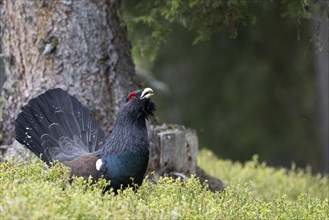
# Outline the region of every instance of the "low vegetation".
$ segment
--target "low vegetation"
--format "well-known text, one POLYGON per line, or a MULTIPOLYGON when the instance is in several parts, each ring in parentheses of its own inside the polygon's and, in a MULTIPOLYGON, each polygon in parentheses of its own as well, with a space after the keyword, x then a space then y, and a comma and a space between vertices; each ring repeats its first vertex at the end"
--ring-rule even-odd
POLYGON ((199 164, 211 174, 216 176, 225 182, 228 186, 225 192, 214 193, 208 190, 206 185, 200 183, 197 178, 181 181, 166 177, 157 179, 157 184, 147 178, 141 188, 136 192, 131 188, 121 191, 116 195, 112 193, 101 193, 107 184, 103 179, 94 185, 79 178, 74 179, 73 184, 68 184, 69 174, 67 169, 59 164, 48 170, 43 162, 31 163, 16 163, 9 161, 0 165, 0 219, 125 219, 129 218, 138 219, 218 219, 229 218, 238 219, 271 218, 287 219, 291 218, 320 219, 329 218, 328 194, 329 178, 318 175, 312 175, 310 170, 301 170, 293 166, 290 170, 267 167, 265 163, 260 163, 256 157, 244 164, 218 159, 210 151, 202 150, 199 155, 199 164))

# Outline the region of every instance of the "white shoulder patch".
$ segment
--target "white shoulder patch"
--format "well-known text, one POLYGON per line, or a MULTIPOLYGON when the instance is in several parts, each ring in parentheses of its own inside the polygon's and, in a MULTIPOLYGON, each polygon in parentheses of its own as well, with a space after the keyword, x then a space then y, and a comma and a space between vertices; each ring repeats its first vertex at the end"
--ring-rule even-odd
POLYGON ((100 159, 99 158, 96 162, 96 170, 100 171, 102 164, 102 160, 100 159))

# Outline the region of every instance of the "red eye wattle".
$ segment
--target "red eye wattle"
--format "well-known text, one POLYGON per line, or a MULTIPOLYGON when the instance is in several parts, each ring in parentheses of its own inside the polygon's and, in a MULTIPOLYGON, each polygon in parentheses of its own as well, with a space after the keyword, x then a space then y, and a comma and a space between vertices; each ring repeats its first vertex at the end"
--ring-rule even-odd
POLYGON ((135 92, 131 92, 128 96, 128 101, 129 101, 135 98, 136 97, 136 93, 135 92))

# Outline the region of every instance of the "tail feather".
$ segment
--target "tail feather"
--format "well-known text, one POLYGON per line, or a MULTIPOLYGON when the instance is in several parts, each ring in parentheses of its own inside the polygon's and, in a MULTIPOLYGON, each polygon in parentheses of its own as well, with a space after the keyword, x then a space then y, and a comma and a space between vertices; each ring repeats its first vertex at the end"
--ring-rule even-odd
POLYGON ((65 136, 69 136, 64 129, 59 123, 52 123, 49 127, 49 134, 57 140, 58 140, 62 137, 65 136))
POLYGON ((97 151, 102 145, 102 141, 104 138, 104 132, 99 126, 97 122, 88 109, 81 104, 77 99, 60 88, 49 90, 35 98, 31 99, 22 109, 17 118, 15 123, 16 129, 16 137, 17 141, 23 144, 36 155, 41 157, 44 161, 48 163, 55 160, 64 161, 71 160, 82 154, 97 151))
POLYGON ((49 158, 47 154, 43 152, 43 148, 38 138, 31 138, 34 137, 38 137, 40 134, 40 128, 38 129, 33 122, 33 118, 24 112, 22 112, 16 120, 15 124, 16 128, 15 133, 16 131, 16 138, 20 143, 24 145, 29 149, 36 155, 42 157, 40 158, 47 163, 51 162, 49 160, 49 158))

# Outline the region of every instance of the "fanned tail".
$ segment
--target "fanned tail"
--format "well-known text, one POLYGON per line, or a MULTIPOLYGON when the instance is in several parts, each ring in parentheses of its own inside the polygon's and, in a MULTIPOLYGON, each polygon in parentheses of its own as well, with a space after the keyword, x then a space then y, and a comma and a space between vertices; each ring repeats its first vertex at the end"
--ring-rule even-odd
POLYGON ((35 98, 31 99, 21 110, 15 122, 15 129, 17 141, 24 145, 36 155, 49 164, 52 161, 57 160, 62 162, 71 160, 83 154, 96 151, 102 146, 104 137, 104 132, 99 126, 97 122, 88 109, 81 104, 76 98, 70 95, 65 91, 59 88, 49 90, 35 98))

